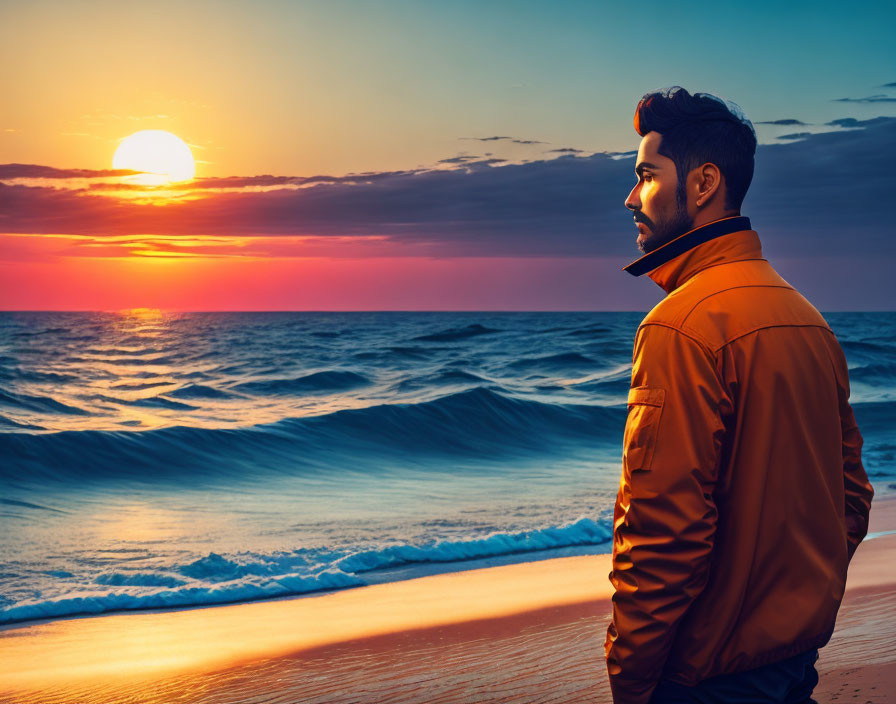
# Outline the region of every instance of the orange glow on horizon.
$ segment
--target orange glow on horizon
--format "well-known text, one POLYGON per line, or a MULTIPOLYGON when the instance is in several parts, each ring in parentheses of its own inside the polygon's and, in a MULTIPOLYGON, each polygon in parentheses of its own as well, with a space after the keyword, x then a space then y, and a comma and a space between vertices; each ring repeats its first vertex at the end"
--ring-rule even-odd
POLYGON ((126 315, 131 317, 150 318, 160 318, 163 314, 163 310, 156 308, 152 308, 139 307, 135 308, 127 308, 116 311, 119 315, 126 315))

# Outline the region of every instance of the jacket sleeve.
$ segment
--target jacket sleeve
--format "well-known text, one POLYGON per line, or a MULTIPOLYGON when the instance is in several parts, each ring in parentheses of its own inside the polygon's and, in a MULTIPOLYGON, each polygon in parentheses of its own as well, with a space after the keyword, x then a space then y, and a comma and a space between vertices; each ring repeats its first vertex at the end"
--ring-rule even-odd
POLYGON ((859 544, 866 536, 868 529, 871 504, 874 492, 863 465, 861 454, 863 439, 857 424, 852 407, 849 402, 850 388, 847 361, 838 343, 837 350, 837 363, 838 386, 842 439, 843 475, 845 503, 844 512, 847 531, 847 549, 850 562, 859 544))
POLYGON ((616 704, 647 704, 660 677, 679 623, 707 582, 717 516, 713 495, 725 432, 725 416, 732 411, 732 404, 719 379, 711 350, 679 330, 656 324, 643 324, 636 338, 627 420, 623 440, 623 471, 614 511, 612 570, 609 577, 615 589, 612 599, 612 618, 604 645, 613 700, 616 704))

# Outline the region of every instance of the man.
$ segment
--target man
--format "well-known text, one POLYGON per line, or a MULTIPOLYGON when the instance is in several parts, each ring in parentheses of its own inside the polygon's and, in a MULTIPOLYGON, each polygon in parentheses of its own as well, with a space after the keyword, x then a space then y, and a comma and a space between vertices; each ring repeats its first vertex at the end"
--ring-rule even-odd
POLYGON ((808 702, 818 679, 814 665, 819 649, 830 640, 844 591, 848 564, 866 533, 873 491, 861 461, 862 439, 850 405, 847 363, 835 335, 820 313, 762 257, 759 237, 739 209, 752 179, 756 141, 752 125, 732 103, 677 87, 643 96, 634 115, 634 128, 642 136, 635 168, 638 180, 624 204, 633 211, 642 256, 623 269, 636 277, 645 273, 668 294, 643 320, 636 333, 623 448, 623 470, 614 512, 612 619, 604 647, 615 704, 678 702, 808 702))

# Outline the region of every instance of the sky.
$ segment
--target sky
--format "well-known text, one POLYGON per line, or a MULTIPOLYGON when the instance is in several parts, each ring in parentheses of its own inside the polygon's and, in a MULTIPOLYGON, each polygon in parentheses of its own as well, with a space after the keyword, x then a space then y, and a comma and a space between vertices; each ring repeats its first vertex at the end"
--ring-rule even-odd
POLYGON ((632 127, 633 110, 643 93, 677 84, 735 102, 753 123, 759 140, 754 179, 743 206, 771 264, 821 310, 896 310, 896 241, 892 213, 896 144, 896 4, 883 2, 849 6, 823 3, 513 2, 345 2, 0 2, 0 60, 7 70, 0 77, 0 310, 113 310, 142 307, 176 310, 648 310, 665 294, 648 276, 633 277, 620 269, 639 256, 631 214, 622 204, 636 180, 633 161, 640 139, 632 127), (170 131, 188 143, 196 162, 195 180, 150 192, 111 167, 120 140, 146 128, 170 131))

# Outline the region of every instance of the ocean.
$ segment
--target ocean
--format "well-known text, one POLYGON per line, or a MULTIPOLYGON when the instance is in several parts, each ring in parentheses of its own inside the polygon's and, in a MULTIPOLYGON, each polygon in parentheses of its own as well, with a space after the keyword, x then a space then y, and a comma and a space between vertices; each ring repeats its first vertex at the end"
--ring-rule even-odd
MULTIPOLYGON (((645 313, 528 313, 414 312, 176 313, 138 310, 116 313, 0 312, 0 623, 135 609, 185 607, 322 592, 475 567, 611 551, 612 513, 618 484, 634 334, 645 313)), ((825 313, 849 360, 853 407, 865 440, 862 457, 877 494, 896 492, 896 313, 825 313)))

